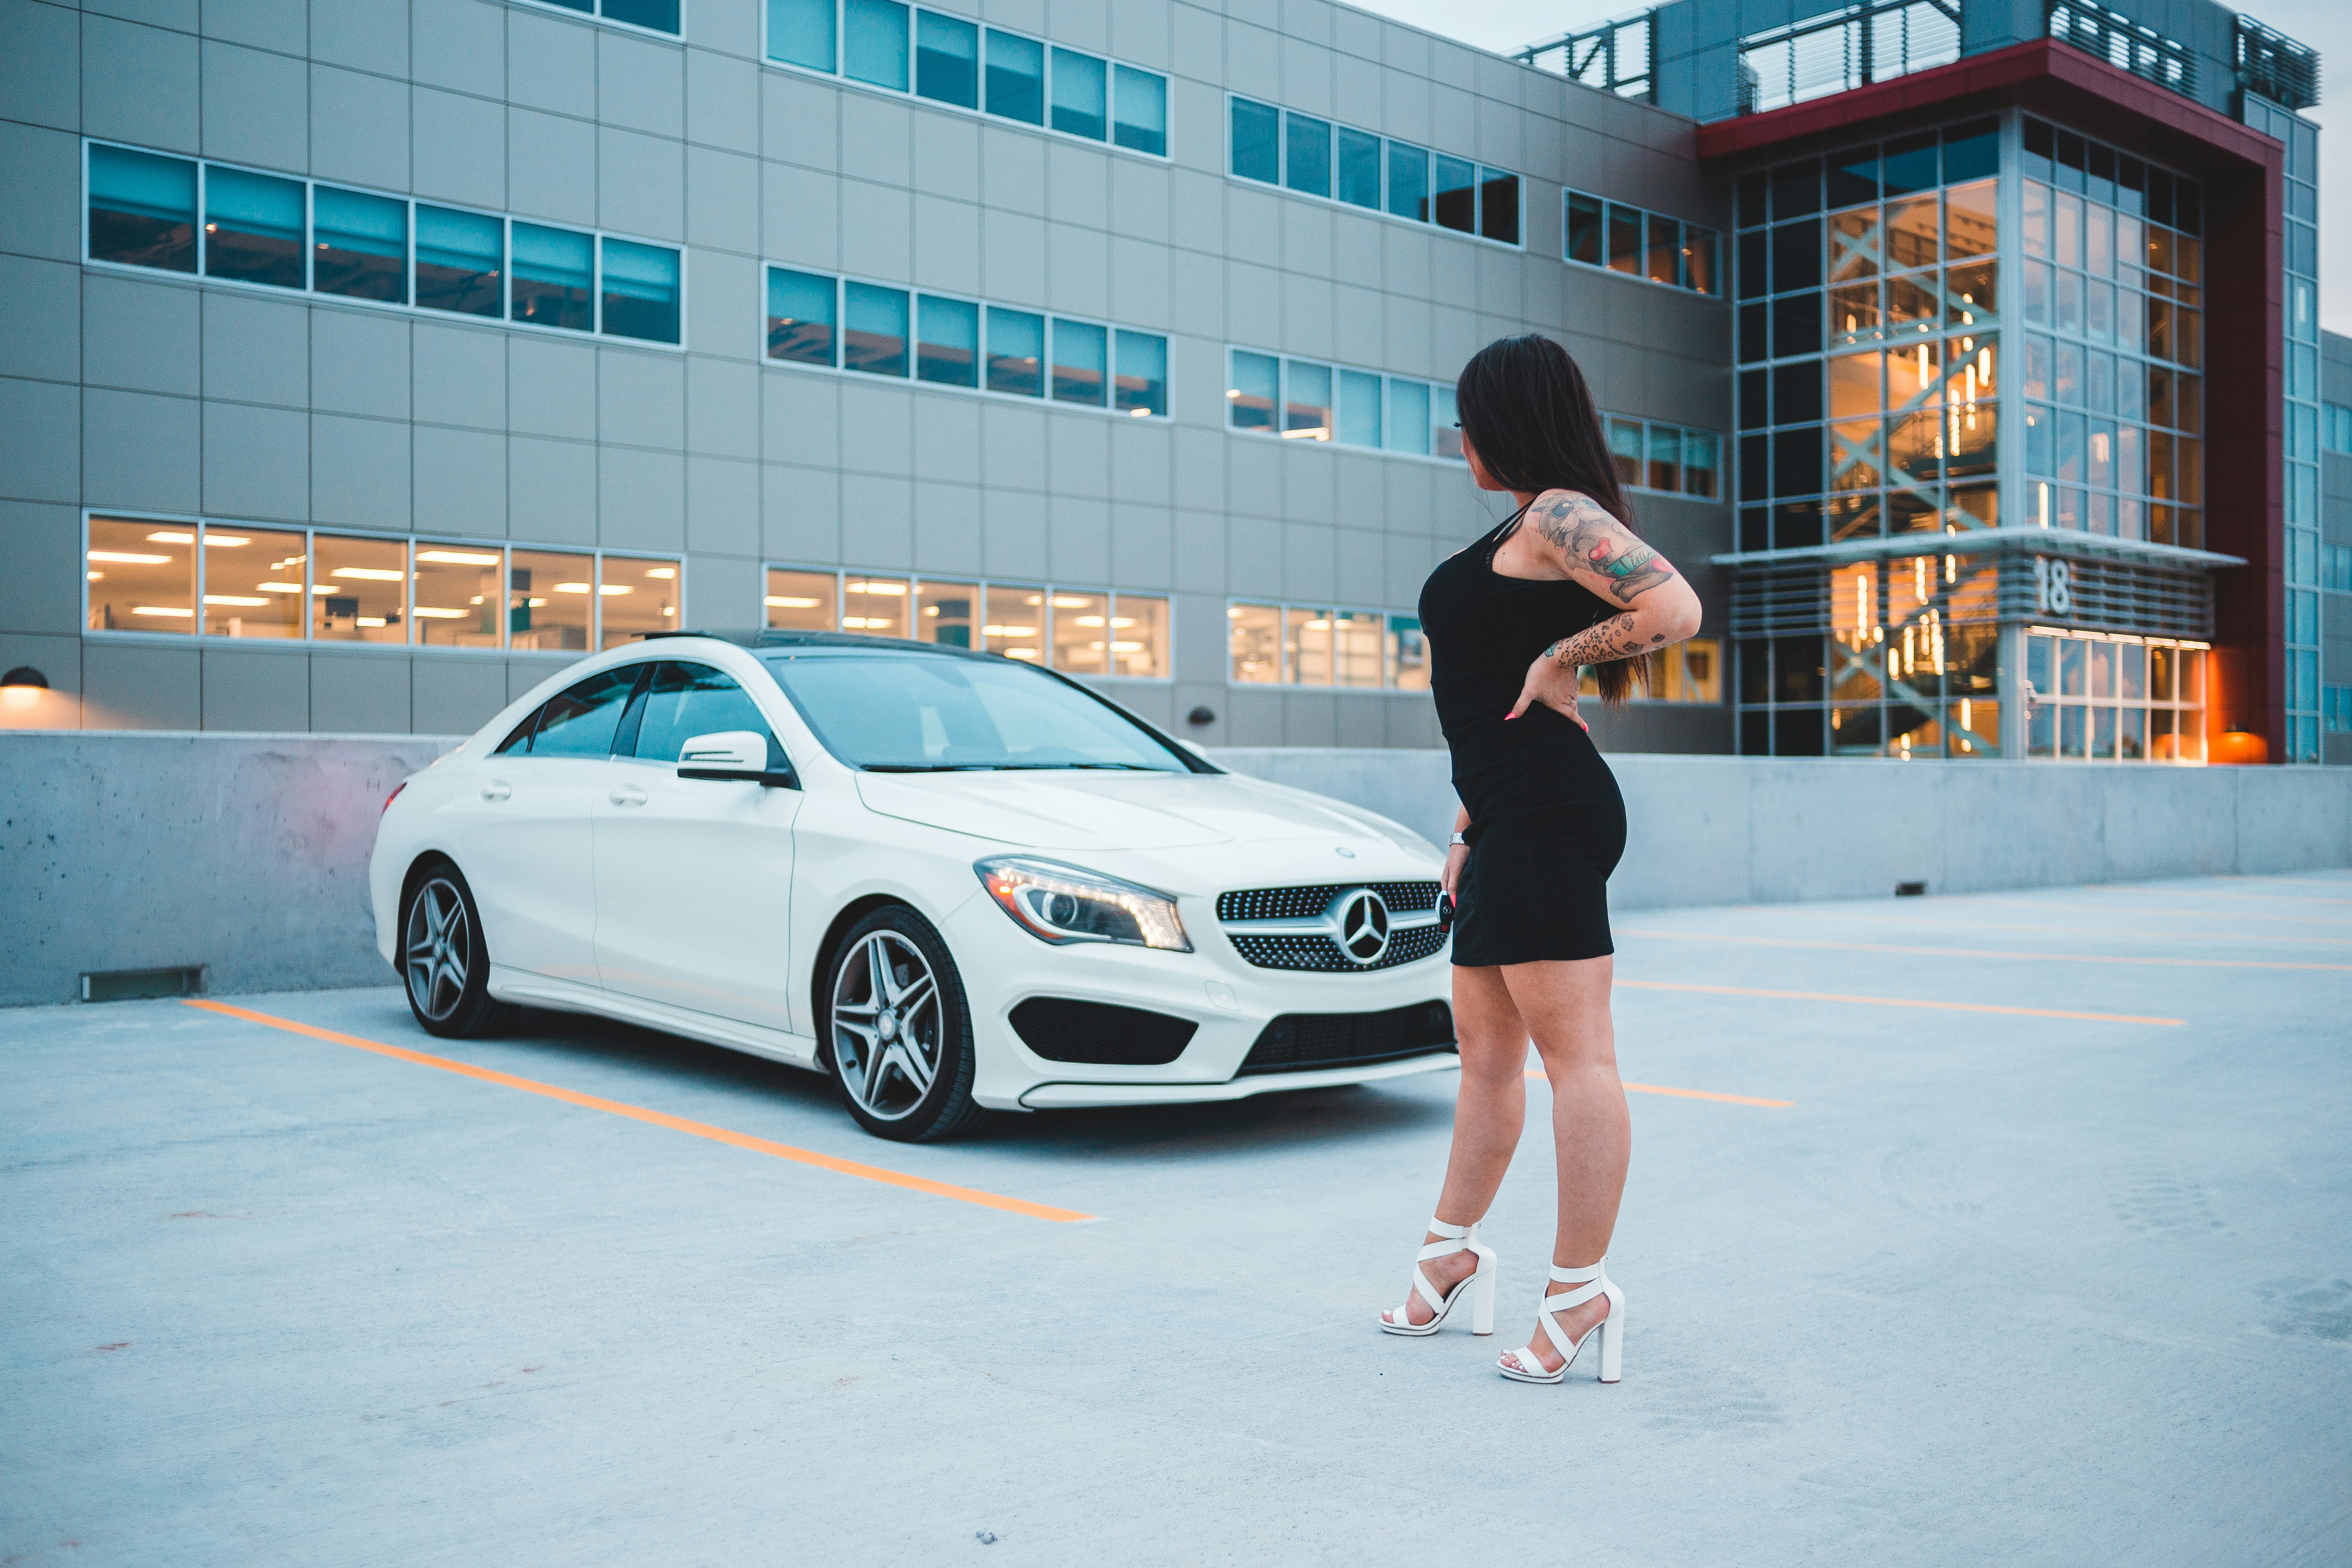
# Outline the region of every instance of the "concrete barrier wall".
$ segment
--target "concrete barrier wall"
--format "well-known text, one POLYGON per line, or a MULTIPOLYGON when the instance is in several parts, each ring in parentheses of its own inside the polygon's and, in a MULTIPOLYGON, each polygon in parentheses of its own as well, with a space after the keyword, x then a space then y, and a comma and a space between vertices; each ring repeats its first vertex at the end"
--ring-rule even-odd
MULTIPOLYGON (((458 738, 47 731, 0 735, 0 1005, 71 1001, 83 973, 204 963, 214 993, 375 984, 390 977, 375 952, 364 874, 381 805, 394 785, 457 743, 458 738)), ((1924 881, 1933 892, 2352 865, 2352 769, 2187 769, 1621 755, 1612 759, 1628 804, 1630 844, 1611 891, 1621 909, 1888 895, 1898 881, 1924 881)), ((1442 840, 1455 810, 1444 752, 1270 748, 1211 752, 1223 766, 1360 804, 1442 840)))

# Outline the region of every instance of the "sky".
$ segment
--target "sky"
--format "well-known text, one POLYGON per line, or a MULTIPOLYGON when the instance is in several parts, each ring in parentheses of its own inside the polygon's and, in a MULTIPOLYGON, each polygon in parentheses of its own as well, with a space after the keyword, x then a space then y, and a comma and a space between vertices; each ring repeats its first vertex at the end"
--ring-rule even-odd
MULTIPOLYGON (((2347 74, 2341 79, 2352 85, 2352 6, 2344 0, 2253 0, 2244 9, 2265 25, 2318 50, 2322 58, 2322 104, 2305 113, 2320 125, 2322 323, 2330 331, 2352 335, 2352 102, 2328 104, 2330 93, 2352 93, 2352 86, 2330 88, 2330 66, 2347 74)), ((1360 7, 1507 55, 1528 43, 1622 16, 1637 8, 1632 4, 1555 4, 1543 0, 1349 0, 1360 7)))

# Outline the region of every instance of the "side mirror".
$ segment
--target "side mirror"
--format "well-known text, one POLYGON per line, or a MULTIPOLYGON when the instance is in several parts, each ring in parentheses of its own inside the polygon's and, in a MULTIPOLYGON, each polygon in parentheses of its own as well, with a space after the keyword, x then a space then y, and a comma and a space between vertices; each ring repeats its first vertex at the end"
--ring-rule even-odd
POLYGON ((677 772, 678 778, 726 782, 751 782, 771 787, 798 788, 796 780, 789 770, 768 770, 769 742, 766 736, 755 731, 735 731, 710 733, 691 738, 681 748, 677 772))

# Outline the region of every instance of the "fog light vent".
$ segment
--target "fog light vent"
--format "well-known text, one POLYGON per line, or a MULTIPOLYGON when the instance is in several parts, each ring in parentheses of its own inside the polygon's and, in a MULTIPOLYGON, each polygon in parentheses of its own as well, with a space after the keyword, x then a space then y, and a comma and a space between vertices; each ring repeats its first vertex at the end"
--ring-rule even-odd
POLYGON ((1013 1008, 1010 1018, 1015 1030, 1033 1053, 1048 1061, 1097 1065, 1160 1066, 1178 1059, 1198 1027, 1193 1021, 1147 1010, 1075 999, 1032 997, 1013 1008))
POLYGON ((82 1001, 90 1003, 203 995, 206 965, 193 965, 107 972, 84 973, 80 977, 82 1001))

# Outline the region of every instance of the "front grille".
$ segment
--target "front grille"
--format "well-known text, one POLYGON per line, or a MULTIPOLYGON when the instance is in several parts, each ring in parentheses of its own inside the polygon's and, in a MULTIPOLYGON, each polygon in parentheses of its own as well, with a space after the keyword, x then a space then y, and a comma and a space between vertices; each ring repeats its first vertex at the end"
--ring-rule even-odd
POLYGON ((1159 1066, 1173 1062, 1181 1054, 1199 1026, 1192 1021, 1142 1009, 1074 999, 1032 997, 1013 1007, 1010 1017, 1016 1033, 1034 1054, 1049 1061, 1097 1065, 1159 1066))
POLYGON ((1444 948, 1447 933, 1433 925, 1393 931, 1389 949, 1370 965, 1359 965, 1347 956, 1332 938, 1319 934, 1265 935, 1230 931, 1226 935, 1241 956, 1255 967, 1278 970, 1333 973, 1381 970, 1426 958, 1444 948))
POLYGON ((1277 1016, 1263 1030, 1239 1070, 1240 1076, 1279 1073, 1362 1064, 1454 1048, 1454 1037, 1449 1007, 1444 1002, 1430 1002, 1368 1014, 1293 1014, 1277 1016))
POLYGON ((1392 912, 1413 913, 1435 909, 1440 885, 1434 881, 1389 882, 1325 884, 1228 891, 1219 896, 1215 912, 1220 921, 1308 919, 1322 915, 1339 894, 1362 886, 1379 894, 1392 912))

